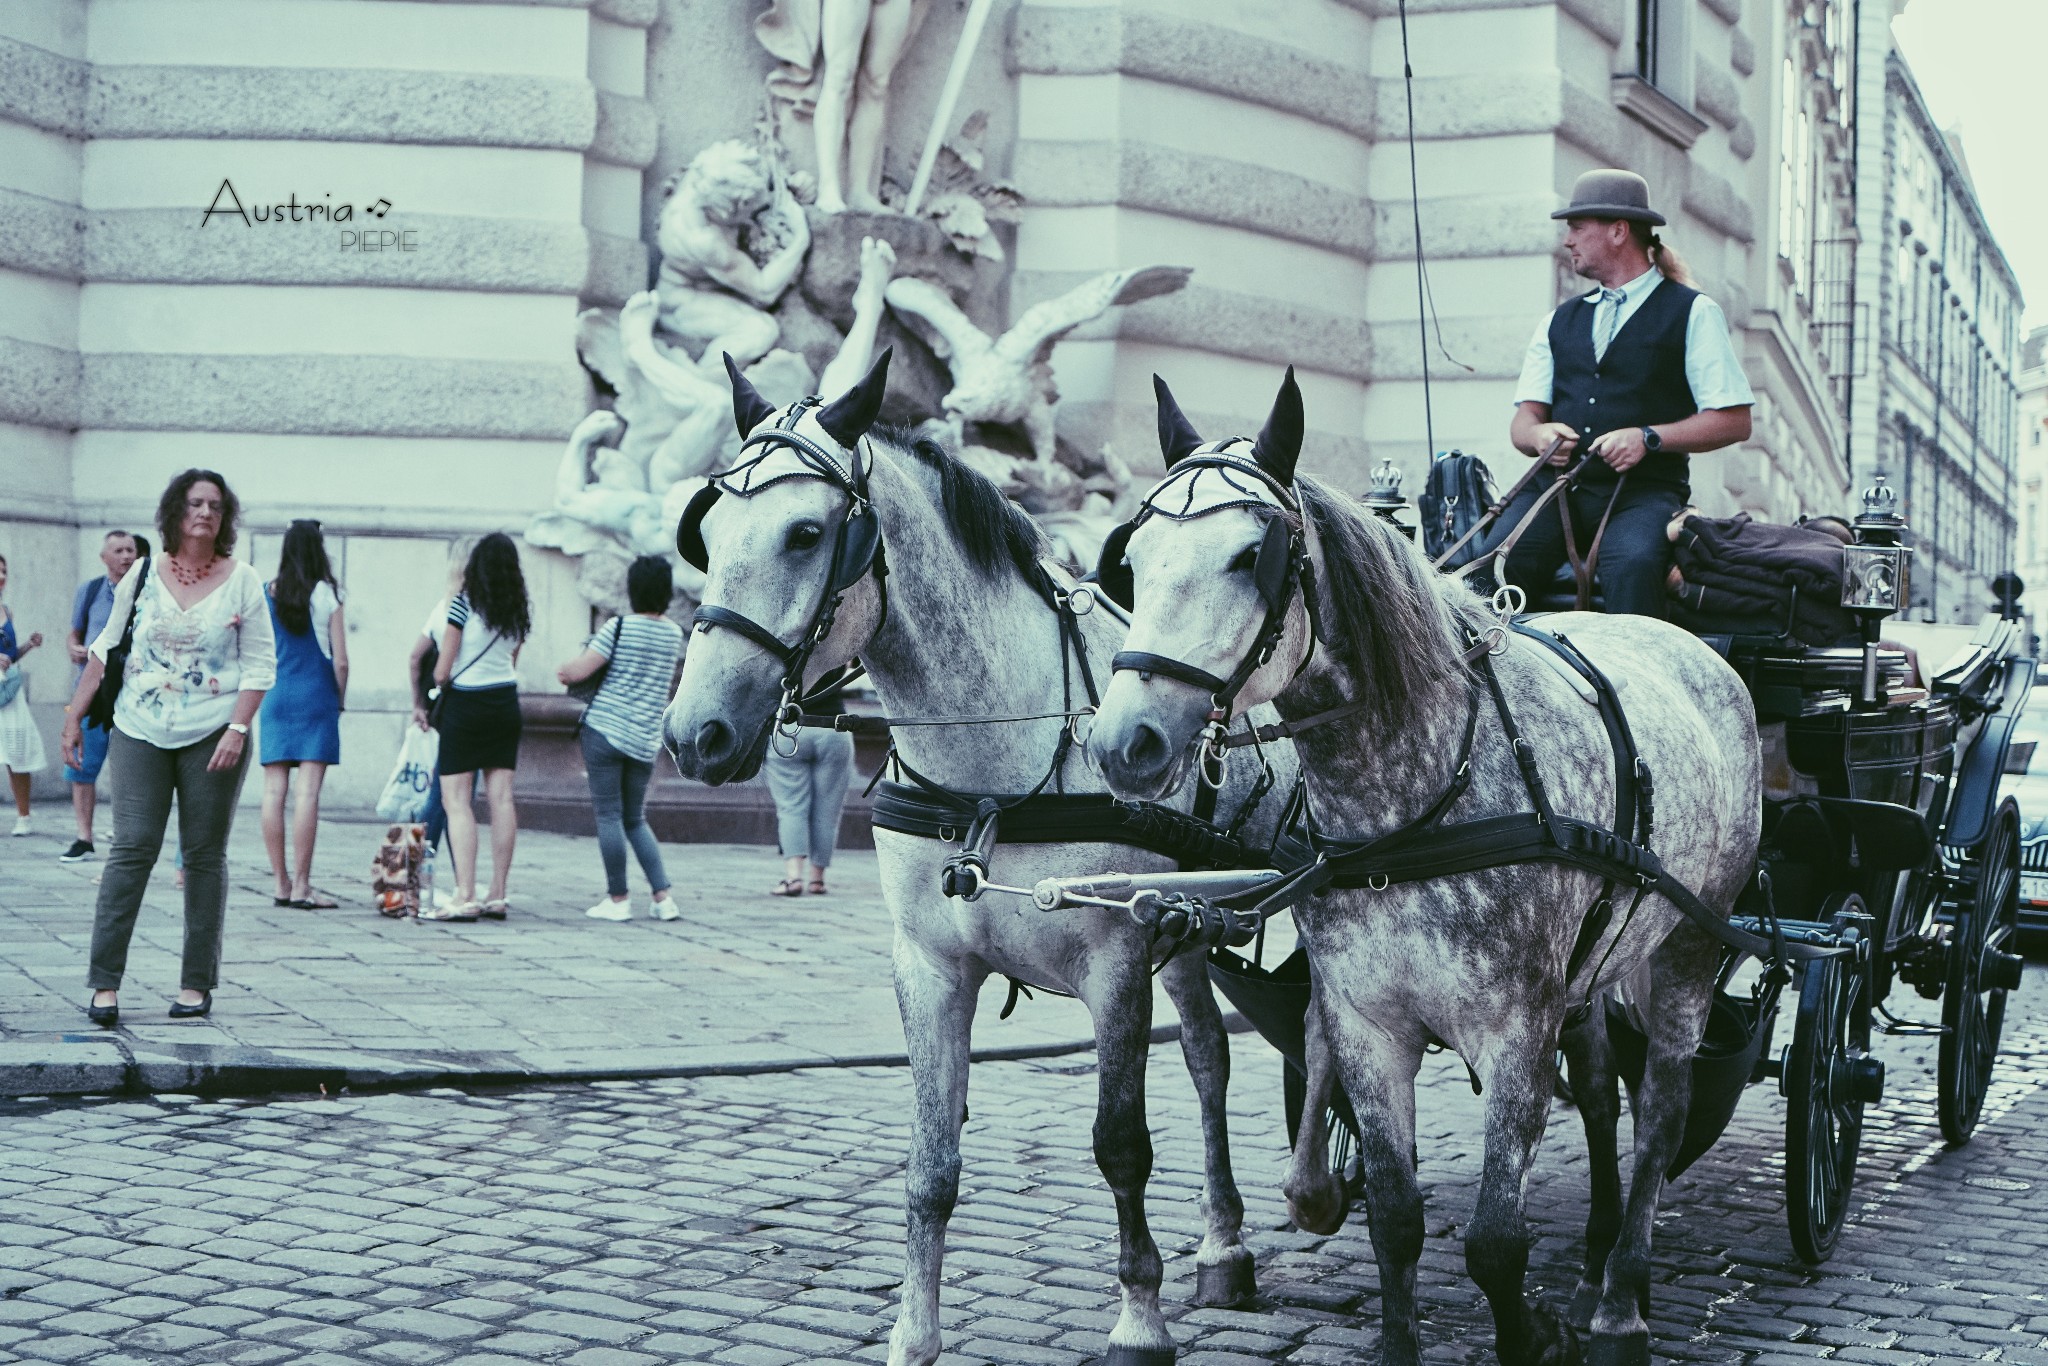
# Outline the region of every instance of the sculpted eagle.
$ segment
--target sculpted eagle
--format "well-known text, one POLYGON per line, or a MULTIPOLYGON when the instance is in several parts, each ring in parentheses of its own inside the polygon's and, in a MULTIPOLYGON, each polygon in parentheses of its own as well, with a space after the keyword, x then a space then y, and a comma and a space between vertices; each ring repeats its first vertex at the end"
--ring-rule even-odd
POLYGON ((963 436, 966 423, 1014 423, 1023 426, 1037 461, 1050 461, 1055 453, 1054 409, 1059 397, 1049 361, 1053 346, 1071 330, 1114 306, 1170 294, 1184 286, 1193 272, 1189 268, 1158 266, 1106 273, 1056 297, 1029 308, 998 340, 983 333, 937 286, 908 276, 891 281, 885 295, 889 307, 920 320, 933 349, 948 366, 954 386, 941 403, 957 439, 963 436))

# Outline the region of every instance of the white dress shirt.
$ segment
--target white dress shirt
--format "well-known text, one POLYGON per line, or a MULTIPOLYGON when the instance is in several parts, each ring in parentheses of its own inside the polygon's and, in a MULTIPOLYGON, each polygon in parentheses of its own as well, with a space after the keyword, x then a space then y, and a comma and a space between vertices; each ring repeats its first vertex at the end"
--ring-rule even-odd
MULTIPOLYGON (((1685 376, 1700 410, 1753 406, 1755 399, 1736 355, 1725 315, 1712 299, 1701 293, 1694 298, 1687 322, 1685 350, 1685 376)), ((1599 289, 1583 297, 1593 304, 1591 324, 1596 362, 1603 357, 1609 340, 1633 317, 1663 277, 1654 267, 1615 290, 1599 289)), ((1554 362, 1548 337, 1555 310, 1540 321, 1528 347, 1513 402, 1552 404, 1554 389, 1554 362)))

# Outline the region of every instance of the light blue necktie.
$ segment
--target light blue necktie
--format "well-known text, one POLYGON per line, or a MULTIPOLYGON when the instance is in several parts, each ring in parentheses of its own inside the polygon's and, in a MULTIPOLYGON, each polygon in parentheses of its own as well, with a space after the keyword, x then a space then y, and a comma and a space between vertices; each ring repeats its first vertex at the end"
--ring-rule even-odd
POLYGON ((1618 330, 1622 304, 1625 298, 1624 290, 1603 288, 1598 306, 1607 308, 1605 330, 1597 349, 1596 360, 1603 359, 1605 352, 1611 344, 1618 330))

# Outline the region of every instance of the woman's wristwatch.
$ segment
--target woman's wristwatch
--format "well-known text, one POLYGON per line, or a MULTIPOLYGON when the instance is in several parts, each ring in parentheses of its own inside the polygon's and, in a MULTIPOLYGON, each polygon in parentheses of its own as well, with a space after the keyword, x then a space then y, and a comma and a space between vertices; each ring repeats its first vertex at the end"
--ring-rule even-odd
POLYGON ((230 721, 225 729, 246 738, 250 730, 250 726, 246 723, 235 721, 230 721))

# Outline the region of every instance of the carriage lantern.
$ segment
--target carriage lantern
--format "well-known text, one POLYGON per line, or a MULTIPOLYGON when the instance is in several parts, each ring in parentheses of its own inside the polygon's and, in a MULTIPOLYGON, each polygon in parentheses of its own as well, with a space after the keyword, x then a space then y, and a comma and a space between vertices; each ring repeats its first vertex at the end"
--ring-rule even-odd
POLYGON ((1867 706, 1878 702, 1877 647, 1882 620, 1906 605, 1910 549, 1902 543, 1907 525, 1898 512, 1898 493, 1887 485, 1884 474, 1878 474, 1873 485, 1863 493, 1863 511, 1852 524, 1854 540, 1842 548, 1843 579, 1841 605, 1859 618, 1863 639, 1863 672, 1861 700, 1867 706))
POLYGON ((1361 501, 1374 515, 1396 527, 1412 540, 1416 533, 1416 526, 1401 522, 1396 514, 1408 505, 1401 491, 1402 475, 1391 459, 1385 457, 1371 473, 1368 491, 1361 501))

